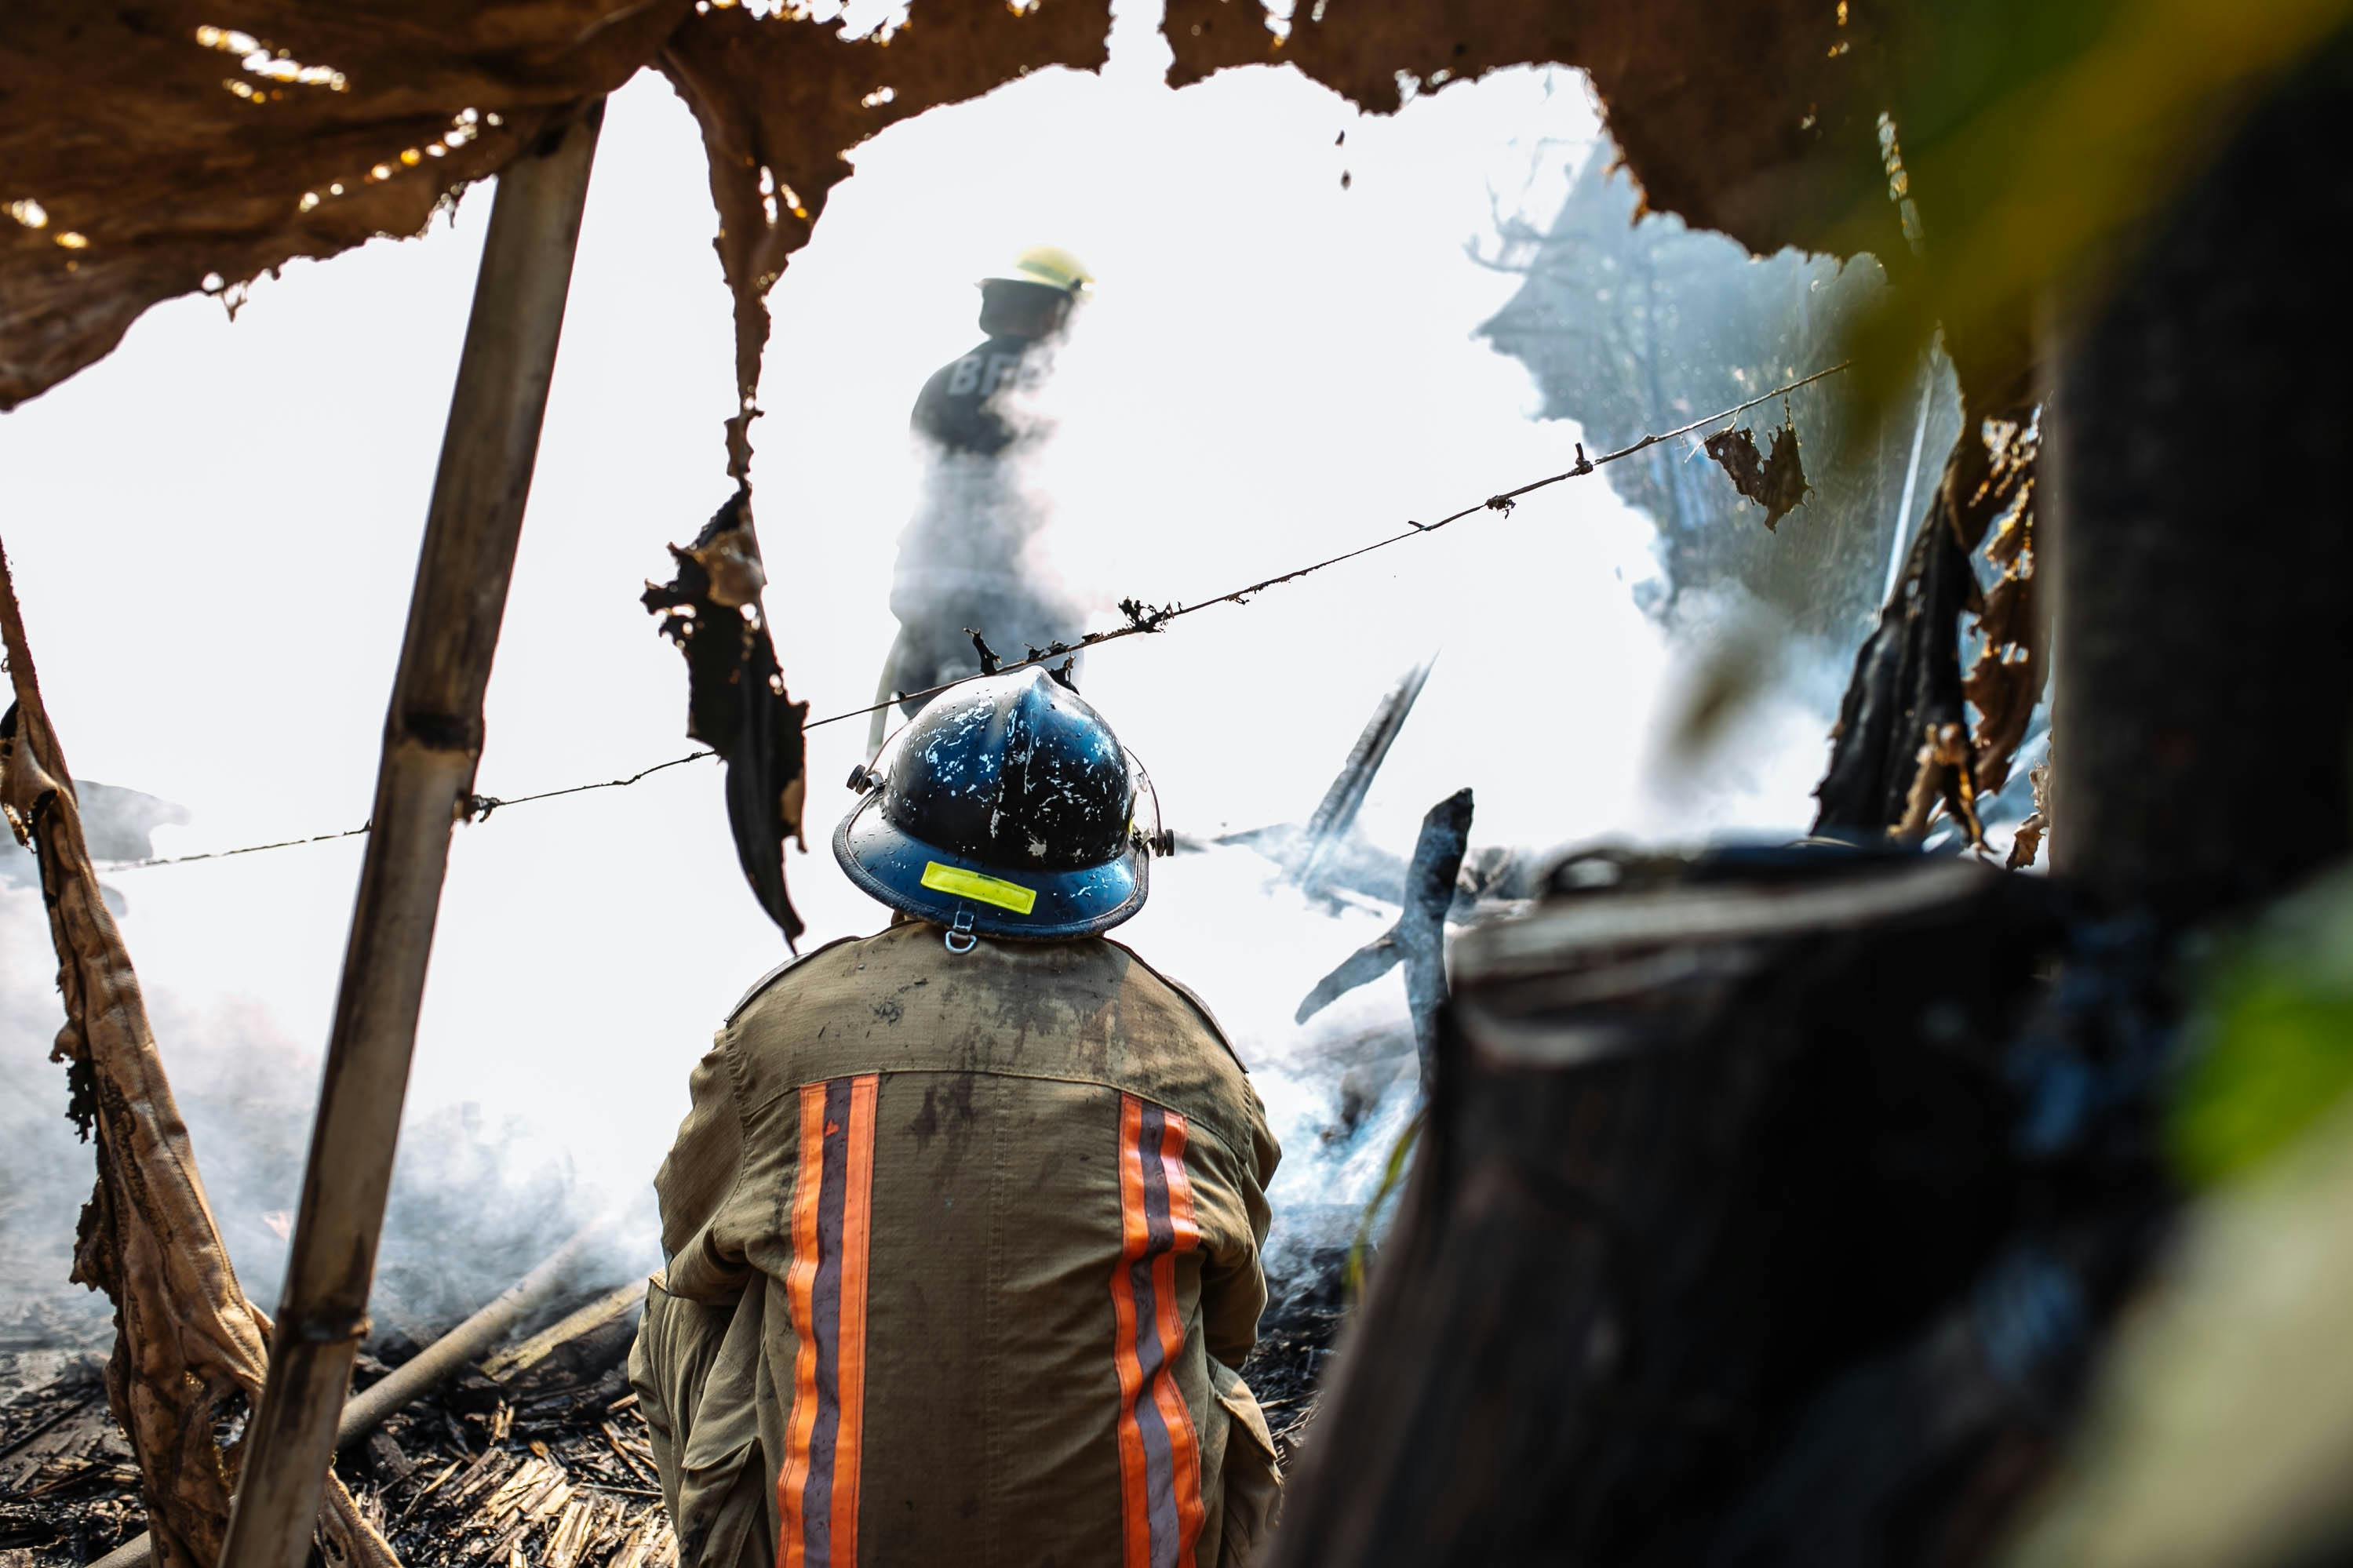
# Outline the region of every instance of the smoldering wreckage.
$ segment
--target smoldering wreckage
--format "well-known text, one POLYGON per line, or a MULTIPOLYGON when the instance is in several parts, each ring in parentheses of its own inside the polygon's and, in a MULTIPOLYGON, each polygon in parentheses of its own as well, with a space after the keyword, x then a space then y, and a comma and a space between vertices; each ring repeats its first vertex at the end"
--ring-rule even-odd
MULTIPOLYGON (((2188 5, 1742 7, 1370 0, 1300 11, 1280 38, 1234 0, 1169 0, 1173 82, 1245 64, 1288 65, 1368 109, 1514 63, 1582 67, 1649 205, 1749 246, 1880 257, 1896 287, 1854 342, 1853 396, 1884 401, 1933 327, 1958 372, 1965 419, 1878 623, 1857 653, 1806 845, 1673 855, 1592 849, 1547 865, 1469 845, 1470 792, 1435 805, 1408 866, 1371 855, 1349 826, 1427 669, 1393 689, 1309 822, 1250 836, 1304 884, 1360 886, 1400 910, 1393 931, 1309 990, 1301 1012, 1402 964, 1425 1097, 1408 1183, 1354 1305, 1334 1254, 1283 1284, 1249 1370, 1293 1468, 1270 1563, 2274 1563, 2332 1560, 2353 1543, 2342 1483, 2353 1405, 2319 1369, 2344 1364, 2342 1315, 2309 1306, 2348 1277, 2344 1086, 2343 1040, 2295 1034, 2342 1019, 2343 928, 2353 695, 2344 501, 2328 462, 2347 424, 2346 323, 2324 256, 2353 225, 2353 180, 2330 152, 2349 93, 2342 4, 2268 7, 2223 21, 2188 5), (2057 656, 2058 717, 2031 778, 2011 779, 2057 656), (1994 866, 1987 802, 2027 789, 2034 810, 1994 866)), ((728 472, 746 480, 767 290, 849 169, 839 153, 891 122, 1047 66, 1100 67, 1109 17, 1103 0, 917 5, 897 27, 856 38, 806 16, 685 2, 382 8, 254 0, 233 31, 187 7, 33 7, 0 55, 0 162, 28 193, 0 243, 0 405, 22 402, 106 353, 150 303, 417 227, 468 182, 501 175, 399 672, 292 1259, 274 1319, 239 1289, 92 859, 92 840, 6 580, 0 602, 15 700, 0 740, 0 800, 35 859, 60 965, 65 1103, 96 1152, 73 1276, 115 1303, 114 1352, 0 1405, 0 1537, 13 1562, 660 1563, 680 1559, 640 1415, 619 1371, 643 1283, 598 1277, 578 1238, 435 1344, 365 1340, 372 1259, 426 954, 408 931, 437 901, 451 823, 473 795, 483 699, 603 96, 642 67, 668 75, 702 123, 738 331, 728 472), (219 89, 221 51, 258 59, 331 82, 259 118, 219 89)), ((760 546, 744 491, 648 596, 689 660, 691 733, 725 757, 728 814, 754 896, 791 937, 781 848, 801 826, 804 706, 787 697, 762 616, 760 546)), ((1798 432, 1709 436, 1707 444, 1768 526, 1806 516, 1798 432)))

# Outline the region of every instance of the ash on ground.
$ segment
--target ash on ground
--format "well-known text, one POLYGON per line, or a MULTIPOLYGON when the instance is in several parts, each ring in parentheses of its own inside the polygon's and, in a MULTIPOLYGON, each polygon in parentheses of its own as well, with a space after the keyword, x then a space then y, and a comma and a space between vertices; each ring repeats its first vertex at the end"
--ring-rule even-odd
MULTIPOLYGON (((545 1316, 555 1324, 587 1323, 573 1332, 543 1331, 499 1352, 396 1415, 339 1455, 336 1470, 408 1568, 527 1562, 546 1568, 672 1568, 679 1545, 663 1509, 648 1435, 624 1370, 638 1303, 626 1288, 558 1302, 545 1316)), ((79 1568, 133 1539, 145 1529, 137 1468, 105 1399, 102 1345, 59 1346, 12 1352, 20 1390, 0 1410, 0 1568, 79 1568)), ((1313 1420, 1314 1392, 1343 1310, 1344 1247, 1316 1253, 1316 1272, 1271 1305, 1245 1375, 1259 1394, 1286 1464, 1299 1449, 1313 1420)), ((365 1388, 424 1348, 401 1334, 381 1337, 360 1360, 354 1388, 365 1388)))

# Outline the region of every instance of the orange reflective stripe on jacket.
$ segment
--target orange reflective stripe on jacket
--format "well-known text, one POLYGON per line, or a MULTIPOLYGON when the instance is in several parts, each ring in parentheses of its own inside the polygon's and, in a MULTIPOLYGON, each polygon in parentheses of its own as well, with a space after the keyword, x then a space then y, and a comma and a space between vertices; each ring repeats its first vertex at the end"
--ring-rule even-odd
POLYGON ((857 1532, 864 1402, 867 1287, 877 1075, 868 1074, 807 1085, 800 1091, 799 1163, 794 1194, 787 1295, 796 1338, 795 1395, 786 1458, 778 1479, 781 1528, 777 1568, 848 1568, 858 1562, 857 1532))
POLYGON ((1194 1250, 1200 1242, 1184 1158, 1187 1124, 1183 1116, 1130 1095, 1122 1095, 1118 1148, 1124 1250, 1111 1281, 1115 1320, 1114 1358, 1122 1397, 1118 1430, 1122 1479, 1124 1568, 1193 1568, 1203 1517, 1199 1451, 1193 1423, 1170 1369, 1186 1344, 1176 1306, 1176 1254, 1194 1250))

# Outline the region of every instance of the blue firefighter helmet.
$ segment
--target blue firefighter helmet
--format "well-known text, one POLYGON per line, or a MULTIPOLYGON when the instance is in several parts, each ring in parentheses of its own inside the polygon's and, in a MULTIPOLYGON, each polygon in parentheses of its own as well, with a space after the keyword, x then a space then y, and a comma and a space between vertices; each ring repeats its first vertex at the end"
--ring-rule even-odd
POLYGON ((1165 846, 1148 779, 1101 715, 1073 690, 1034 668, 962 683, 932 700, 887 746, 875 769, 859 768, 849 782, 863 795, 834 833, 834 853, 854 884, 884 904, 948 928, 951 946, 979 934, 1026 941, 1064 939, 1100 932, 1134 915, 1147 898, 1149 851, 1165 846))

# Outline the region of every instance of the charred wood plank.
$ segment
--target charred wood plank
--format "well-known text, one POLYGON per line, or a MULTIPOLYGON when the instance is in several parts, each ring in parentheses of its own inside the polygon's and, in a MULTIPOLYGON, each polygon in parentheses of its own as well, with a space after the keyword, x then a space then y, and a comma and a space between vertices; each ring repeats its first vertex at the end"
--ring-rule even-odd
POLYGON ((530 1338, 499 1352, 482 1363, 482 1374, 508 1387, 514 1396, 524 1398, 595 1381, 627 1355, 646 1296, 645 1281, 633 1280, 604 1293, 530 1338))
POLYGON ((1434 653, 1406 672, 1384 696, 1304 828, 1295 875, 1302 885, 1312 889, 1317 881, 1327 851, 1348 835, 1373 782, 1423 689, 1437 657, 1434 653))
POLYGON ((1473 792, 1467 786, 1433 806, 1425 816, 1405 880, 1402 907, 1398 921, 1379 938, 1357 951, 1315 985, 1298 1008, 1294 1020, 1302 1024, 1345 993, 1377 978, 1401 962, 1405 964, 1409 1008, 1413 1020, 1423 1085, 1429 1084, 1440 1007, 1446 1003, 1445 927, 1465 853, 1473 810, 1473 792))

